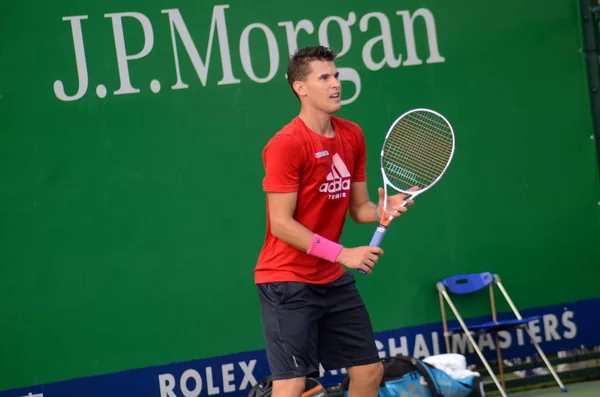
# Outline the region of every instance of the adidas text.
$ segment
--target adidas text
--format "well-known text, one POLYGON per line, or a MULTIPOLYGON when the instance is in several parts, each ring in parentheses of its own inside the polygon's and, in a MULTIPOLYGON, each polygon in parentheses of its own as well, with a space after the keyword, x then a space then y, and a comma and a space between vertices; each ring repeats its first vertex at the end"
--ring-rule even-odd
POLYGON ((330 193, 329 199, 336 199, 346 197, 346 192, 350 190, 350 179, 338 179, 331 182, 327 182, 320 184, 319 192, 330 193))

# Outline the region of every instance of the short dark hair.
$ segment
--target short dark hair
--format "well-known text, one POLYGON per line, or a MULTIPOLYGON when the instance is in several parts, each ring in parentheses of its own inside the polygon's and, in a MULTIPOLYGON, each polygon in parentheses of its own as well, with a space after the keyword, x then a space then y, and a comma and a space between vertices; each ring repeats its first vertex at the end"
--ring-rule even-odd
POLYGON ((302 48, 298 50, 290 57, 287 70, 287 76, 288 82, 297 98, 298 96, 293 87, 293 83, 296 81, 304 81, 310 72, 309 63, 314 60, 325 61, 334 61, 338 54, 333 50, 321 45, 316 46, 311 46, 302 48))

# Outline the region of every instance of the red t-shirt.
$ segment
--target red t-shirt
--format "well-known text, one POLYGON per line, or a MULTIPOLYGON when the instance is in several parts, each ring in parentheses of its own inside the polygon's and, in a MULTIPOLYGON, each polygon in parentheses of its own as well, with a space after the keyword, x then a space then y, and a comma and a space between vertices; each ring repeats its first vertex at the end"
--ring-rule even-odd
MULTIPOLYGON (((299 117, 295 117, 290 123, 282 128, 267 144, 263 151, 263 160, 265 171, 263 186, 264 192, 298 192, 295 215, 295 220, 313 232, 333 241, 339 242, 349 206, 351 182, 366 182, 366 152, 363 132, 357 124, 337 117, 331 117, 335 133, 334 137, 324 137, 311 131, 299 117)), ((296 281, 319 284, 331 282, 343 275, 345 270, 341 264, 327 261, 308 254, 293 247, 271 234, 267 203, 267 228, 265 240, 255 268, 255 282, 296 281)))

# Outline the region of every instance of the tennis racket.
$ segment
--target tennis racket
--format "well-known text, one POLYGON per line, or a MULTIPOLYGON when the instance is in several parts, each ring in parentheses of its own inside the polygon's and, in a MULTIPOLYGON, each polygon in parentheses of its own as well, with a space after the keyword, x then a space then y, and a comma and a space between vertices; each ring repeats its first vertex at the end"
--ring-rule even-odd
MULTIPOLYGON (((453 128, 446 118, 437 112, 427 109, 420 108, 408 111, 395 120, 389 129, 384 140, 380 158, 382 175, 384 184, 384 204, 380 222, 373 235, 370 246, 380 246, 391 221, 393 217, 386 215, 387 201, 390 188, 398 192, 407 194, 406 200, 402 203, 403 207, 408 199, 414 199, 437 183, 445 172, 453 157, 455 146, 455 140, 453 128)), ((364 271, 358 270, 365 275, 364 271)))

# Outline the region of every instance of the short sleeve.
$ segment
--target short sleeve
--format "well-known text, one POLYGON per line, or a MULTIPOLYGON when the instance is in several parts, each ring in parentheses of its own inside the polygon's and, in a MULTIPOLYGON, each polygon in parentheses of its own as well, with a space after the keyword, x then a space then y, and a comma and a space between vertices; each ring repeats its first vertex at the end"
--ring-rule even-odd
POLYGON ((354 182, 364 182, 367 180, 366 173, 366 147, 364 135, 361 129, 357 128, 355 133, 357 145, 356 146, 356 155, 353 175, 352 180, 354 182))
POLYGON ((263 162, 265 174, 263 181, 263 190, 266 192, 277 192, 284 193, 295 192, 299 189, 300 177, 304 159, 304 149, 300 143, 294 137, 284 134, 280 134, 274 136, 267 144, 263 152, 263 162))

